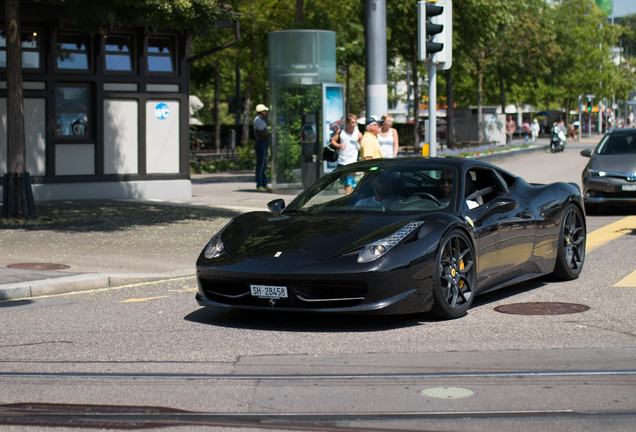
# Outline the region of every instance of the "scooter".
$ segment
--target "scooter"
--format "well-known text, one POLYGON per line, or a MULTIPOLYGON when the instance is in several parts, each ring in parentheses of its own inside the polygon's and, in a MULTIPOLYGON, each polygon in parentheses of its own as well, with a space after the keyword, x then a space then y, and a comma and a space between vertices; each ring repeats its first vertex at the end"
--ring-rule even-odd
POLYGON ((550 144, 550 152, 553 153, 557 152, 561 152, 565 149, 567 139, 565 133, 557 127, 556 123, 552 129, 552 134, 550 144))

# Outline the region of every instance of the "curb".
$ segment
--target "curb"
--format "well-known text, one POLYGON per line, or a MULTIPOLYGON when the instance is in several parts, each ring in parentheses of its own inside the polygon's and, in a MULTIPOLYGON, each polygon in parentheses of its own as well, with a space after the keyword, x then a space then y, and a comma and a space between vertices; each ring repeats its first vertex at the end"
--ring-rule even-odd
POLYGON ((51 279, 40 280, 9 284, 0 285, 0 301, 7 300, 16 300, 57 294, 61 294, 111 288, 119 287, 148 282, 153 282, 195 276, 194 271, 189 269, 159 274, 115 274, 111 275, 97 274, 82 274, 51 279))

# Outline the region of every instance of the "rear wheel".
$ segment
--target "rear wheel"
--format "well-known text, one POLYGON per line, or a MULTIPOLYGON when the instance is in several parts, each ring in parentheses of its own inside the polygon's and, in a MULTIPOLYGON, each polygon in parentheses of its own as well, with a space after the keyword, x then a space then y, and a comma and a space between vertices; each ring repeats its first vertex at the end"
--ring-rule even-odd
POLYGON ((473 301, 476 280, 475 257, 474 247, 466 234, 459 230, 452 230, 441 241, 436 260, 436 269, 433 287, 434 304, 432 310, 434 314, 443 319, 453 319, 465 315, 473 301))
POLYGON ((559 236, 558 251, 554 273, 557 277, 563 280, 569 280, 576 279, 579 275, 582 269, 585 257, 586 235, 586 231, 583 216, 578 207, 573 204, 568 204, 565 209, 563 218, 561 224, 559 236))

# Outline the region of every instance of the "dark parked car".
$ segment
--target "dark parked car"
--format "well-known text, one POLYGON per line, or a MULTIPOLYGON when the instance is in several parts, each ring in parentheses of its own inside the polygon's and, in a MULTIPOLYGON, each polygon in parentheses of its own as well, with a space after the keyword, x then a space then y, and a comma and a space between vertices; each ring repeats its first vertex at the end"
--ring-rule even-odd
POLYGON ((312 312, 378 313, 391 314, 432 311, 442 318, 457 318, 467 313, 475 295, 550 273, 562 279, 577 278, 582 269, 585 257, 586 225, 580 189, 576 184, 562 183, 535 185, 487 163, 463 159, 400 158, 370 160, 349 165, 325 176, 298 196, 287 207, 280 198, 269 203, 270 212, 250 212, 236 217, 211 239, 197 260, 198 291, 196 298, 200 305, 225 308, 312 312), (345 195, 345 185, 354 185, 353 193, 345 195))
POLYGON ((623 203, 636 204, 636 128, 628 129, 615 129, 607 133, 595 148, 581 151, 582 156, 591 157, 582 174, 583 195, 585 204, 589 210, 593 210, 600 204, 619 204, 623 203))

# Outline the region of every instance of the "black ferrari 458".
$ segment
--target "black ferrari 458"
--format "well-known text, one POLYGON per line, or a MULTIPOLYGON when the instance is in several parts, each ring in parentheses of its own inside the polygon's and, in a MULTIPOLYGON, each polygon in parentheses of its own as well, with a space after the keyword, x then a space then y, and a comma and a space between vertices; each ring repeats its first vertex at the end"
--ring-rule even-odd
POLYGON ((577 279, 585 262, 586 224, 580 188, 572 183, 533 184, 487 163, 462 159, 427 158, 372 159, 348 165, 326 175, 295 198, 287 207, 281 199, 269 202, 269 212, 251 212, 235 217, 208 242, 197 260, 198 291, 196 298, 200 305, 227 308, 283 311, 399 314, 431 311, 443 318, 456 318, 465 315, 476 295, 550 273, 561 279, 577 279))

